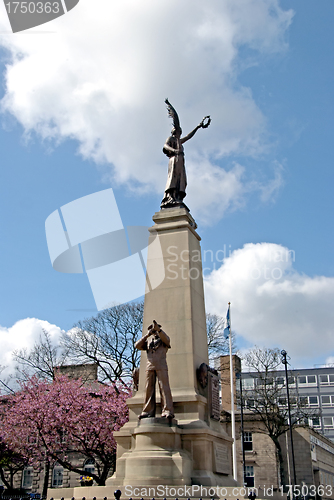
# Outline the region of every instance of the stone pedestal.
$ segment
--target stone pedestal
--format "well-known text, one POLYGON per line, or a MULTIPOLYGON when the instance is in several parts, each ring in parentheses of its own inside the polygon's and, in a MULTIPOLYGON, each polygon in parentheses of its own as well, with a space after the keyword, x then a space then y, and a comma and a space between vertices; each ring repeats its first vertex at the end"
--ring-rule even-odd
POLYGON ((167 418, 147 418, 140 421, 133 432, 133 446, 119 457, 117 461, 117 476, 116 483, 120 485, 120 479, 123 478, 123 484, 141 487, 165 484, 182 485, 191 484, 191 478, 192 466, 190 456, 186 451, 182 450, 181 435, 181 431, 177 425, 175 420, 170 422, 167 418))
MULTIPOLYGON (((116 472, 107 484, 119 487, 126 485, 154 485, 159 484, 174 485, 187 484, 231 486, 235 483, 231 475, 231 440, 220 423, 210 418, 211 412, 209 407, 207 390, 199 386, 196 371, 202 363, 208 364, 208 355, 200 242, 196 223, 186 208, 168 208, 156 213, 153 218, 155 224, 150 230, 147 264, 147 287, 144 308, 144 333, 154 318, 161 325, 171 340, 171 349, 166 354, 176 422, 169 424, 158 419, 145 419, 138 421, 144 402, 144 389, 146 353, 142 352, 138 392, 128 402, 130 412, 129 421, 115 436, 117 443, 117 461, 116 472), (161 274, 163 268, 166 276, 155 288, 155 277, 161 274)), ((158 391, 156 397, 158 403, 160 399, 158 391)), ((157 417, 160 410, 158 404, 157 417)))

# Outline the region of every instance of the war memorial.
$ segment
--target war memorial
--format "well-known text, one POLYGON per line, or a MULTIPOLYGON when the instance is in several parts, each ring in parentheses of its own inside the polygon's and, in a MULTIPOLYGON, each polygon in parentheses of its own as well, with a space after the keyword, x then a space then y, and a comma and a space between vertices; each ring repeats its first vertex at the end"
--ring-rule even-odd
POLYGON ((117 444, 116 470, 105 486, 70 488, 49 491, 49 498, 113 498, 113 492, 119 488, 122 492, 122 498, 143 497, 143 491, 150 489, 150 497, 168 497, 168 491, 173 497, 192 496, 205 497, 200 487, 224 487, 225 491, 236 485, 232 473, 232 440, 220 420, 219 381, 217 372, 209 367, 202 269, 200 254, 200 239, 196 223, 184 201, 187 185, 183 145, 188 140, 201 128, 208 128, 211 118, 206 116, 195 129, 183 137, 177 112, 166 98, 168 112, 173 121, 173 129, 162 150, 169 159, 167 182, 160 210, 153 215, 154 224, 150 229, 147 263, 146 291, 144 305, 143 336, 135 345, 141 352, 138 389, 128 401, 129 420, 120 431, 114 433, 117 444), (155 279, 164 268, 164 280, 155 287, 155 279), (190 492, 186 487, 194 486, 190 492))

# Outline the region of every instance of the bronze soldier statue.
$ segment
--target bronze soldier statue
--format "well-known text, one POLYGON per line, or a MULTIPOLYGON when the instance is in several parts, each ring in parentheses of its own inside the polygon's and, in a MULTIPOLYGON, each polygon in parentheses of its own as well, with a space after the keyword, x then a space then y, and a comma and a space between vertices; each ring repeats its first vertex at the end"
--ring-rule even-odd
POLYGON ((148 326, 148 333, 135 343, 135 347, 140 350, 147 350, 146 380, 145 387, 145 400, 143 410, 138 419, 149 417, 155 417, 156 409, 155 387, 157 378, 161 395, 162 417, 170 418, 174 418, 173 409, 173 402, 169 383, 166 356, 167 352, 170 347, 170 340, 159 324, 154 320, 152 325, 148 326))
POLYGON ((186 190, 187 182, 184 158, 184 147, 181 145, 193 137, 199 128, 207 128, 211 122, 210 116, 206 116, 187 136, 181 137, 182 132, 178 115, 174 108, 166 98, 165 102, 167 106, 169 116, 172 118, 174 127, 171 132, 171 136, 167 139, 163 149, 164 154, 169 157, 168 174, 164 197, 161 203, 161 208, 166 208, 176 206, 184 206, 183 200, 186 195, 186 190))

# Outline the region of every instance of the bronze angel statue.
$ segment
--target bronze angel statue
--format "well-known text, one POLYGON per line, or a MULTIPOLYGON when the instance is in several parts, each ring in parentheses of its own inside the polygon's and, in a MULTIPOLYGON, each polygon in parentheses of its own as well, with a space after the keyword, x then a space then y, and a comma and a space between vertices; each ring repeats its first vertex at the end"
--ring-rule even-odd
POLYGON ((184 206, 183 200, 186 195, 186 191, 187 181, 185 168, 183 144, 194 136, 198 129, 203 128, 207 128, 211 122, 210 116, 206 116, 189 134, 181 138, 182 132, 178 115, 174 108, 166 98, 165 102, 168 110, 168 115, 173 119, 173 128, 171 132, 171 136, 167 139, 163 149, 164 154, 169 157, 168 172, 168 176, 165 190, 164 197, 161 203, 161 208, 166 208, 176 206, 184 206))

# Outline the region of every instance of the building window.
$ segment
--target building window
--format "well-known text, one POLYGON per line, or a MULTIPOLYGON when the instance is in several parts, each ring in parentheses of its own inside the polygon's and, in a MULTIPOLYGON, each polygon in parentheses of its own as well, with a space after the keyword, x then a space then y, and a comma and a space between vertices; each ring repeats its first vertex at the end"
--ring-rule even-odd
POLYGON ((22 488, 25 489, 30 489, 32 488, 33 478, 33 467, 25 467, 22 473, 22 488))
POLYGON ((254 379, 252 378, 244 378, 246 379, 242 379, 242 383, 243 389, 248 390, 254 389, 254 379))
POLYGON ((309 396, 308 399, 308 406, 319 406, 318 396, 309 396))
POLYGON ((327 395, 325 396, 321 396, 321 400, 322 406, 334 406, 334 396, 327 395))
MULTIPOLYGON (((276 377, 276 384, 279 385, 285 386, 286 385, 286 381, 285 377, 276 377)), ((296 379, 292 375, 288 377, 288 382, 289 386, 294 385, 296 385, 296 379)))
POLYGON ((267 379, 264 377, 260 376, 256 378, 255 383, 256 386, 261 388, 267 385, 269 385, 267 379))
POLYGON ((309 425, 312 427, 318 428, 322 426, 321 425, 320 418, 318 417, 313 417, 309 419, 309 425))
POLYGON ((319 375, 320 385, 334 385, 334 374, 330 374, 328 375, 319 375))
POLYGON ((253 406, 257 408, 263 408, 265 405, 265 399, 261 397, 258 397, 255 401, 254 399, 254 404, 253 406))
POLYGON ((64 444, 66 441, 66 434, 67 434, 65 430, 63 429, 59 429, 58 432, 58 434, 56 438, 56 442, 62 444, 64 444))
POLYGON ((250 432, 244 432, 244 450, 247 451, 253 451, 253 446, 252 433, 250 432))
POLYGON ((84 471, 85 469, 86 473, 88 476, 95 473, 95 463, 94 459, 87 459, 84 466, 84 471))
MULTIPOLYGON (((276 378, 276 383, 279 385, 286 385, 286 378, 282 376, 280 376, 276 378)), ((295 377, 293 376, 288 376, 288 382, 289 386, 294 385, 295 385, 295 377)))
POLYGON ((64 468, 60 465, 56 464, 53 469, 52 482, 52 488, 62 487, 63 485, 63 476, 64 468))
POLYGON ((313 386, 317 385, 317 380, 315 375, 306 375, 304 376, 298 376, 298 385, 301 386, 313 385, 313 386))
POLYGON ((247 488, 248 487, 254 487, 254 466, 250 465, 246 465, 245 468, 246 476, 245 480, 247 488))
POLYGON ((297 405, 297 397, 295 396, 290 396, 290 405, 296 407, 297 405))
POLYGON ((333 422, 333 417, 323 417, 323 423, 325 428, 332 428, 334 427, 333 422))

